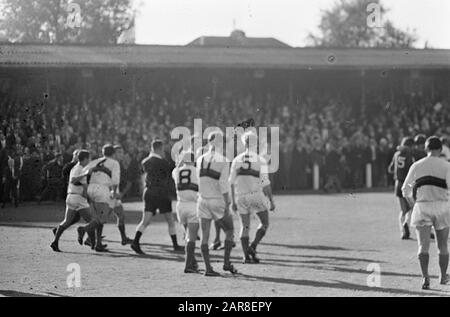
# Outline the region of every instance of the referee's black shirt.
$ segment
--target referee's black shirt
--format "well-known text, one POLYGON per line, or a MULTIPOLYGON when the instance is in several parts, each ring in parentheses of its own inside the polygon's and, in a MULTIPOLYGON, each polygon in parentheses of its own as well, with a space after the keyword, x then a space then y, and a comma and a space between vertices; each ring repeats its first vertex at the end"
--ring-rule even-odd
POLYGON ((144 159, 142 163, 143 172, 146 173, 146 178, 145 183, 150 195, 155 196, 162 196, 166 197, 169 196, 170 190, 170 184, 172 168, 167 160, 155 154, 151 154, 151 155, 144 159))

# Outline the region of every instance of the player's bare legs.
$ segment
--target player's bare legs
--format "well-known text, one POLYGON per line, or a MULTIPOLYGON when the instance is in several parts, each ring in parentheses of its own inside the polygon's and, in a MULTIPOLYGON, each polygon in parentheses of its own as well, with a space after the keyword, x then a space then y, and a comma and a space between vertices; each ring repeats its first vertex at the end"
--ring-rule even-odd
POLYGON ((230 258, 234 242, 234 227, 232 215, 227 213, 224 217, 217 221, 225 232, 224 255, 224 262, 223 269, 232 273, 237 273, 237 271, 231 263, 230 258))
POLYGON ((448 265, 449 261, 448 242, 449 232, 449 228, 447 228, 440 230, 436 230, 436 235, 437 243, 439 254, 439 264, 441 273, 440 276, 440 283, 444 285, 450 282, 450 279, 447 273, 448 265))
POLYGON ((198 236, 199 228, 199 223, 187 223, 186 239, 185 254, 186 254, 185 263, 185 268, 184 273, 198 273, 198 266, 197 262, 195 258, 195 244, 198 236))
POLYGON ((174 251, 180 252, 184 250, 184 248, 178 245, 176 234, 176 227, 174 217, 172 212, 168 212, 170 213, 165 213, 163 214, 166 221, 168 225, 168 231, 172 241, 174 251))
POLYGON ((401 210, 399 214, 399 224, 401 235, 402 233, 401 238, 404 240, 408 240, 410 237, 409 223, 411 212, 410 214, 411 209, 409 204, 407 200, 404 198, 399 198, 399 201, 401 210))
POLYGON ((212 219, 201 218, 199 220, 200 222, 200 226, 202 234, 201 241, 201 252, 205 265, 206 273, 205 271, 205 276, 219 276, 220 274, 214 271, 210 263, 209 251, 208 242, 209 244, 209 239, 211 224, 212 219))
POLYGON ((423 279, 422 289, 429 289, 430 285, 430 279, 428 270, 429 260, 430 235, 431 230, 431 226, 419 226, 421 227, 416 227, 416 231, 418 239, 418 257, 421 270, 423 279))
POLYGON ((143 233, 150 224, 153 216, 154 215, 150 212, 143 211, 143 213, 141 221, 138 225, 136 229, 136 234, 134 239, 131 245, 132 250, 136 252, 138 254, 146 254, 141 250, 140 245, 140 239, 143 233))
POLYGON ((113 211, 116 216, 117 220, 117 226, 120 233, 121 239, 121 243, 122 245, 131 244, 132 240, 131 239, 127 237, 125 229, 125 218, 123 206, 121 204, 119 205, 114 207, 113 211))

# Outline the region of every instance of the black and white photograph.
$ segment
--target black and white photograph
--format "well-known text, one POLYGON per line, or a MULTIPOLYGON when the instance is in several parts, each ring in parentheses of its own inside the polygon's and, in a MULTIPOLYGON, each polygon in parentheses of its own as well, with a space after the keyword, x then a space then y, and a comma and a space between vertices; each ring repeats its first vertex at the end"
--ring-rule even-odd
POLYGON ((165 299, 166 311, 211 314, 218 312, 280 312, 282 298, 324 297, 450 297, 449 251, 450 211, 450 0, 0 0, 0 297, 153 297, 155 307, 165 299))

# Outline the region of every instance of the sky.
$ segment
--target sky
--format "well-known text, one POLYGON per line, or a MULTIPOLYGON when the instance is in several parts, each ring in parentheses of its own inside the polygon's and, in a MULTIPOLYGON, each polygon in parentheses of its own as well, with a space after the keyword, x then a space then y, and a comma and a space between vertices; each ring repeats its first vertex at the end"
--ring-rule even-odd
MULTIPOLYGON (((139 11, 136 21, 136 42, 140 44, 185 45, 196 38, 202 36, 228 36, 234 28, 243 30, 248 37, 274 37, 294 47, 299 47, 307 45, 306 37, 311 32, 315 33, 320 20, 320 11, 331 7, 337 0, 135 0, 139 11)), ((383 19, 390 19, 397 28, 415 30, 419 38, 416 47, 423 48, 426 42, 429 48, 443 48, 450 49, 450 0, 382 0, 382 3, 390 10, 383 19)))

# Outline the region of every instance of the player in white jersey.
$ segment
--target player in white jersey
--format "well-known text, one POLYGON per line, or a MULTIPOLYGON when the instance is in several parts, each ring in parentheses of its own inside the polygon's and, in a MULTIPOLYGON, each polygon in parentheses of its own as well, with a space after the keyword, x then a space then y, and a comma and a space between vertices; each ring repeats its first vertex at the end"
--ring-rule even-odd
POLYGON ((228 177, 229 177, 229 163, 223 155, 223 143, 224 137, 221 132, 212 132, 208 137, 208 143, 209 147, 208 152, 198 158, 196 168, 199 181, 199 197, 197 205, 197 214, 199 218, 202 234, 201 251, 206 267, 205 276, 219 276, 219 273, 215 272, 210 263, 208 244, 211 224, 211 221, 216 220, 223 229, 225 233, 224 262, 223 269, 232 273, 238 273, 230 261, 230 256, 233 245, 234 235, 234 229, 232 216, 229 209, 230 205, 228 177))
POLYGON ((430 285, 430 278, 428 272, 430 239, 431 227, 435 228, 437 244, 439 252, 439 264, 441 273, 440 284, 447 284, 450 280, 447 271, 449 260, 449 256, 447 243, 449 235, 450 221, 450 198, 449 194, 450 182, 450 164, 439 157, 442 150, 442 144, 438 137, 431 137, 427 139, 425 146, 428 156, 414 163, 411 167, 406 178, 402 189, 404 197, 414 204, 411 223, 416 229, 418 240, 418 256, 422 273, 423 279, 422 289, 429 289, 430 285))
POLYGON ((244 255, 244 263, 260 263, 256 255, 256 249, 259 243, 265 235, 269 225, 269 217, 268 210, 274 211, 275 207, 274 203, 268 175, 268 168, 266 160, 257 154, 257 135, 252 132, 246 132, 242 137, 243 144, 245 145, 245 150, 234 159, 231 166, 230 176, 232 207, 234 211, 239 211, 241 222, 241 229, 240 236, 242 248, 244 255), (249 246, 249 240, 250 220, 253 213, 259 218, 260 222, 253 241, 249 246))
POLYGON ((87 222, 91 221, 91 217, 90 206, 87 200, 86 193, 87 184, 86 180, 86 176, 83 172, 84 167, 90 162, 90 152, 83 150, 77 152, 78 163, 71 169, 69 179, 66 202, 66 210, 65 217, 56 230, 54 240, 51 245, 51 248, 56 252, 61 252, 59 248, 59 240, 63 232, 73 224, 76 216, 79 215, 87 222))
POLYGON ((103 252, 107 251, 101 243, 102 231, 101 233, 102 225, 106 222, 111 211, 114 207, 115 199, 119 197, 117 191, 120 181, 120 166, 118 161, 113 159, 115 148, 109 144, 102 147, 103 157, 90 162, 84 169, 85 172, 90 174, 90 178, 87 193, 92 204, 93 218, 91 222, 87 226, 78 228, 79 241, 82 241, 85 233, 87 232, 92 242, 95 237, 95 246, 91 246, 98 252, 103 252), (92 234, 95 230, 95 236, 92 234))
POLYGON ((196 208, 198 197, 198 181, 195 164, 194 154, 189 151, 181 153, 180 158, 181 156, 180 164, 172 172, 172 177, 175 183, 177 196, 177 201, 176 210, 179 223, 183 225, 186 231, 185 262, 184 273, 198 273, 198 265, 195 256, 195 243, 198 236, 199 228, 199 221, 197 215, 196 208))

